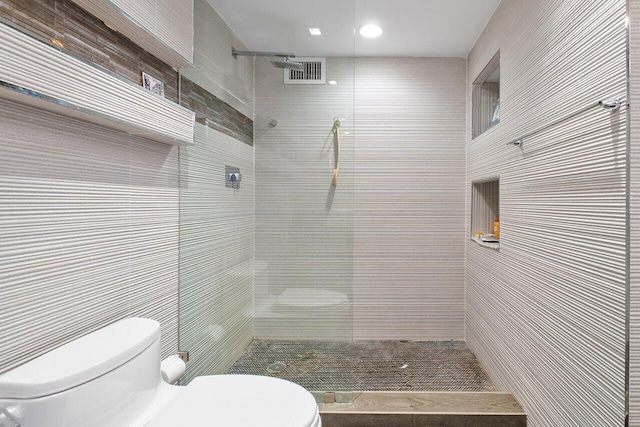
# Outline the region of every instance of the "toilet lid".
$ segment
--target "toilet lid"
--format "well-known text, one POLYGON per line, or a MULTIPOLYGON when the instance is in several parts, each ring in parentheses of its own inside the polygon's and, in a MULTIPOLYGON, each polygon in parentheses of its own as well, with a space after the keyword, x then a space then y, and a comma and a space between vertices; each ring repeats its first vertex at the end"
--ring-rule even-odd
POLYGON ((182 387, 177 396, 148 423, 146 427, 176 427, 180 426, 201 427, 315 427, 320 425, 317 404, 312 394, 298 385, 281 379, 249 375, 216 375, 195 378, 188 386, 182 387))

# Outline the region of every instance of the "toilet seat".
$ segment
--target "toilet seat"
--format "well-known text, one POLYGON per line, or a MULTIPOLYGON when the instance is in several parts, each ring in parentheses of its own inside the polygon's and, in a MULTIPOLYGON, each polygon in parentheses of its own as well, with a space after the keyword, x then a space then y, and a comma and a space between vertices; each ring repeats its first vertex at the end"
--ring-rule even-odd
POLYGON ((248 375, 216 375, 195 378, 187 387, 181 387, 177 396, 165 407, 158 412, 145 427, 176 427, 180 426, 203 427, 320 427, 320 420, 317 404, 312 395, 299 385, 277 378, 248 375))

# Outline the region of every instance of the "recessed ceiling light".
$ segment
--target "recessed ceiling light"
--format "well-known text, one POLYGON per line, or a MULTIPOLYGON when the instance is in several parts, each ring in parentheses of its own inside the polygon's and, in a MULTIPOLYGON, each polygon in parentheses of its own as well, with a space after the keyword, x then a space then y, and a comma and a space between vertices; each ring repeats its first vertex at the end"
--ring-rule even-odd
POLYGON ((311 35, 316 36, 320 36, 321 34, 321 30, 318 28, 309 28, 309 31, 311 35))
POLYGON ((359 32, 361 36, 368 38, 374 38, 378 37, 382 34, 382 30, 381 27, 375 24, 368 24, 360 27, 359 32))
POLYGON ((328 84, 333 85, 337 85, 337 81, 333 80, 330 80, 329 79, 328 84))

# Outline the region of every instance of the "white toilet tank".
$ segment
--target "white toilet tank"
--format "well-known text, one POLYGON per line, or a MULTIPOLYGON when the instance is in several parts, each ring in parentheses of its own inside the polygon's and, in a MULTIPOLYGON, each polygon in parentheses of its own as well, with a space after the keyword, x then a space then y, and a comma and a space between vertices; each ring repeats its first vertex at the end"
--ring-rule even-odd
POLYGON ((71 342, 12 370, 0 375, 0 426, 43 427, 117 427, 132 426, 149 407, 163 386, 159 369, 160 361, 160 327, 157 321, 139 318, 129 318, 115 323, 71 342))

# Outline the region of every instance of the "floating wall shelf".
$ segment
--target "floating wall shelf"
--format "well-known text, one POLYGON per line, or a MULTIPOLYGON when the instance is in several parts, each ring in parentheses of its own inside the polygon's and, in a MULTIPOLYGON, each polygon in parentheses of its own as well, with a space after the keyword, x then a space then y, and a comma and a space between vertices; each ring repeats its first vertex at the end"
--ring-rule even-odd
POLYGON ((74 0, 74 2, 103 21, 110 28, 121 33, 153 55, 176 69, 182 67, 193 67, 193 42, 194 30, 193 13, 194 7, 193 0, 74 0))
POLYGON ((108 71, 85 61, 0 22, 0 42, 3 47, 0 51, 0 97, 122 131, 170 145, 189 145, 193 143, 195 113, 180 106, 108 71))

